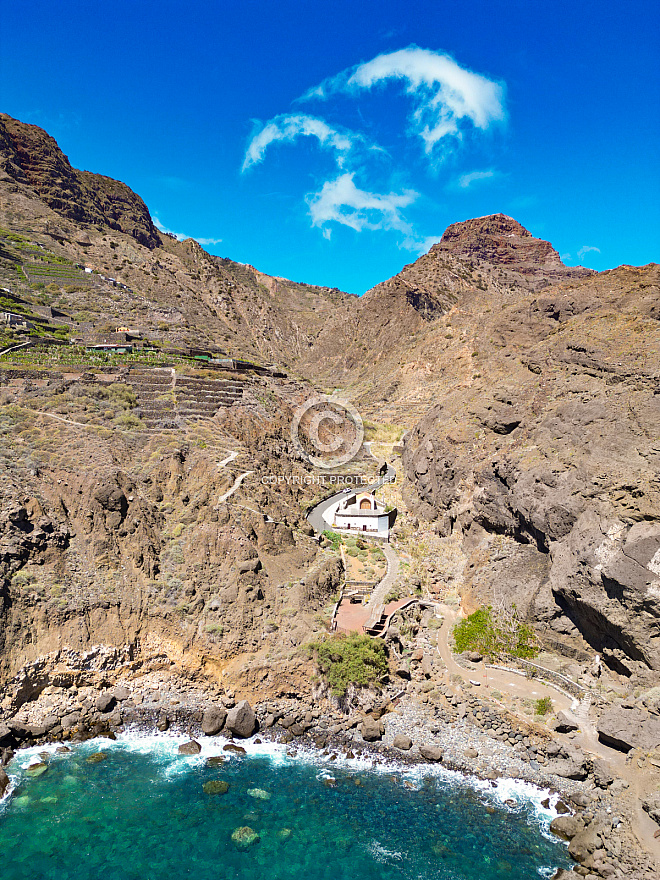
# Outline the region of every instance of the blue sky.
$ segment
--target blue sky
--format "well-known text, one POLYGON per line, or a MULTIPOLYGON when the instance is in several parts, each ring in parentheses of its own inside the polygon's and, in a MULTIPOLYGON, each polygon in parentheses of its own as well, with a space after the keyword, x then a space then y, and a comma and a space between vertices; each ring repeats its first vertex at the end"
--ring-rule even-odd
POLYGON ((452 2, 446 0, 312 3, 291 0, 224 2, 119 0, 103 4, 32 1, 28 15, 23 4, 4 4, 0 29, 0 110, 44 127, 56 138, 74 166, 122 179, 142 196, 162 228, 197 238, 211 252, 254 265, 264 272, 360 293, 395 273, 429 247, 451 222, 502 211, 553 243, 567 262, 601 269, 660 260, 660 15, 657 2, 452 2))

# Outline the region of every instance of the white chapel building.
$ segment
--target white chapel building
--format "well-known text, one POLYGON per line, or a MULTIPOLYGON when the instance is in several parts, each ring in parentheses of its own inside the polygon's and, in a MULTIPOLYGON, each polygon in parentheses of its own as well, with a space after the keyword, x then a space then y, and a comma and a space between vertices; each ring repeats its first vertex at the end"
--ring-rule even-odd
POLYGON ((397 513, 396 508, 388 512, 382 503, 376 500, 375 496, 370 492, 350 493, 341 500, 334 513, 334 527, 340 530, 360 532, 372 537, 388 540, 389 536, 389 529, 393 526, 397 513))

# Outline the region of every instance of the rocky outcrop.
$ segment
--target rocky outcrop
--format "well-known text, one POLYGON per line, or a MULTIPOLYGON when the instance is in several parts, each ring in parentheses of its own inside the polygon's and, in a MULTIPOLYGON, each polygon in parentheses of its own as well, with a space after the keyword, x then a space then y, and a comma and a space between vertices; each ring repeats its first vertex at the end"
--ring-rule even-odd
POLYGON ((660 717, 649 713, 640 708, 624 704, 606 711, 600 718, 597 725, 599 739, 605 744, 622 751, 627 752, 634 748, 638 748, 646 752, 654 750, 660 747, 660 717))
MULTIPOLYGON (((53 138, 39 127, 22 123, 5 114, 0 114, 0 163, 5 175, 19 183, 28 184, 45 204, 62 216, 79 223, 94 224, 99 223, 127 234, 146 247, 155 248, 160 244, 161 238, 143 201, 125 184, 102 175, 74 169, 53 138)), ((59 230, 57 235, 67 238, 66 234, 59 230)))

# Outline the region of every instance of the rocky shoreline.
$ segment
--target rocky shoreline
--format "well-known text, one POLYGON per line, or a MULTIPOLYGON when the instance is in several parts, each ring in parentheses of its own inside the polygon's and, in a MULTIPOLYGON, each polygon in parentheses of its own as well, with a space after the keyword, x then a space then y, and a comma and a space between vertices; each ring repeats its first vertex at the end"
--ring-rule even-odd
MULTIPOLYGON (((252 737, 284 744, 292 751, 302 748, 317 749, 329 758, 367 758, 376 761, 393 761, 406 766, 434 763, 468 776, 492 782, 506 778, 524 781, 558 795, 552 830, 569 843, 569 854, 577 861, 573 871, 559 875, 563 880, 580 875, 588 880, 651 880, 658 877, 657 869, 641 851, 631 823, 631 805, 627 783, 611 774, 604 763, 585 754, 566 737, 542 736, 508 713, 498 712, 481 698, 439 687, 445 706, 419 705, 408 692, 371 694, 371 700, 348 712, 329 699, 312 702, 294 697, 251 704, 206 682, 191 682, 178 675, 165 659, 156 659, 141 669, 124 670, 121 676, 103 676, 97 685, 78 685, 63 678, 61 684, 49 684, 12 714, 9 696, 0 707, 0 759, 5 766, 18 748, 55 742, 73 743, 130 730, 170 732, 186 735, 193 743, 207 736, 226 735, 232 750, 240 754, 242 747, 234 741, 252 737)), ((9 781, 4 771, 0 771, 0 791, 9 781)), ((657 805, 649 804, 649 813, 657 816, 657 805)))

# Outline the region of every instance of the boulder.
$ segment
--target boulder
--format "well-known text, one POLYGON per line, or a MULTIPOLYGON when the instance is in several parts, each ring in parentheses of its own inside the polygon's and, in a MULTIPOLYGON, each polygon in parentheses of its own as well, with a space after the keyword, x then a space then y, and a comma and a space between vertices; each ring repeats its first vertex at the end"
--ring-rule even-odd
POLYGON ((14 738, 19 741, 29 738, 30 730, 28 725, 15 719, 11 719, 8 723, 8 726, 14 738))
POLYGON ((464 752, 465 757, 469 759, 476 759, 479 755, 478 751, 472 747, 468 747, 464 752))
POLYGON ((130 693, 128 689, 124 686, 116 686, 111 689, 110 693, 116 700, 121 702, 126 700, 130 698, 130 693))
POLYGON ((227 713, 226 724, 226 728, 236 736, 243 738, 249 737, 254 733, 256 726, 256 720, 255 715, 248 701, 244 700, 239 703, 227 713))
POLYGON ((10 780, 6 772, 0 766, 0 799, 3 797, 10 783, 10 780))
POLYGON ((600 788, 604 789, 610 786, 614 781, 614 776, 608 763, 602 759, 595 758, 592 762, 592 770, 595 784, 600 788))
POLYGON ((76 726, 79 722, 81 717, 79 712, 75 711, 64 715, 60 721, 62 728, 66 730, 76 726))
POLYGON ((570 841, 584 828, 584 823, 579 819, 573 816, 565 815, 561 815, 552 820, 550 824, 550 830, 558 836, 565 840, 570 841))
POLYGON ((228 743, 223 747, 223 751, 230 752, 239 755, 245 755, 247 754, 246 750, 242 747, 232 743, 228 743))
POLYGON ((392 746, 400 750, 411 750, 413 742, 411 738, 406 735, 400 734, 395 736, 393 741, 392 746))
POLYGON ((611 709, 603 714, 599 720, 597 726, 600 741, 605 744, 621 751, 628 752, 632 748, 639 748, 644 751, 652 751, 660 746, 660 717, 649 713, 640 708, 634 707, 626 707, 622 705, 611 709))
POLYGON ((178 750, 179 754, 190 756, 199 754, 201 751, 201 747, 199 743, 193 740, 180 744, 178 750))
POLYGON ((381 739, 384 732, 384 727, 383 722, 367 716, 364 719, 361 725, 361 733, 364 740, 368 742, 376 741, 381 739))
POLYGON ((98 712, 107 713, 112 711, 116 704, 116 700, 113 694, 108 692, 99 695, 96 700, 95 705, 98 712))
POLYGON ((227 715, 227 710, 221 706, 212 706, 205 710, 202 717, 201 727, 204 734, 209 736, 214 735, 220 732, 224 726, 227 715))
POLYGON ((570 759, 558 759, 549 762, 545 768, 547 772, 567 779, 576 780, 583 780, 587 778, 588 773, 584 763, 570 759))
POLYGON ((656 823, 660 824, 660 792, 653 792, 644 798, 642 802, 642 807, 656 823))
POLYGON ((559 711, 556 716, 556 720, 552 726, 554 730, 560 733, 566 733, 580 729, 577 720, 564 711, 559 711))
POLYGON ((597 836, 598 832, 597 823, 593 823, 574 836, 570 841, 568 849, 569 853, 574 860, 583 864, 591 854, 592 855, 599 841, 597 836))
POLYGON ((419 745, 419 754, 426 760, 430 762, 440 762, 443 760, 444 754, 441 747, 432 745, 419 745))
POLYGON ((3 744, 11 740, 12 736, 12 732, 9 727, 5 724, 0 723, 0 744, 3 744))
POLYGON ((258 557, 244 560, 237 563, 237 568, 240 573, 256 572, 260 570, 262 566, 261 562, 258 557))

